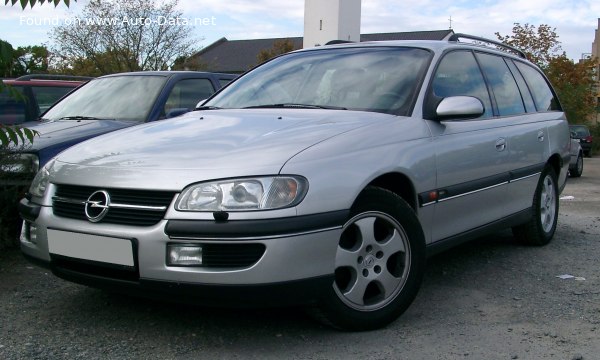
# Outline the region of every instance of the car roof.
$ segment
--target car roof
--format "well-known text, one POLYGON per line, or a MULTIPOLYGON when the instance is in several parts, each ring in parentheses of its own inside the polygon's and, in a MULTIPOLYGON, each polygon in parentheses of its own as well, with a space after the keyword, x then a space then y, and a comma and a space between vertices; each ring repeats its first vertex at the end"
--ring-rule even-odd
POLYGON ((7 79, 2 79, 3 83, 12 86, 30 86, 67 87, 76 87, 80 85, 86 81, 74 80, 57 80, 35 79, 29 80, 7 79))
POLYGON ((129 76, 161 76, 168 77, 172 76, 195 75, 207 75, 220 77, 233 78, 237 76, 236 74, 218 73, 208 72, 177 70, 179 71, 168 71, 166 70, 162 71, 145 71, 127 72, 105 75, 98 78, 129 76))
MULTIPOLYGON (((430 50, 436 53, 441 53, 449 49, 467 49, 483 51, 509 57, 523 61, 529 62, 523 55, 521 51, 502 44, 498 45, 492 40, 487 40, 493 43, 496 47, 491 47, 480 42, 476 43, 470 42, 442 40, 387 40, 385 41, 353 42, 343 42, 312 48, 298 50, 294 52, 316 51, 324 49, 354 48, 375 47, 412 47, 430 50), (507 46, 508 51, 498 50, 497 46, 507 46)), ((482 38, 476 38, 479 39, 486 40, 482 38)))

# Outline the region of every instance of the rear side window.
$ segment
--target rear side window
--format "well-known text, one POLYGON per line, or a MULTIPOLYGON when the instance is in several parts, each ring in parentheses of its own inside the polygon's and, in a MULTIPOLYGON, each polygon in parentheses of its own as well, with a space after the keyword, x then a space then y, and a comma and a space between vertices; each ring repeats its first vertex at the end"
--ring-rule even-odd
POLYGON ((532 67, 526 64, 519 62, 515 63, 528 84, 538 111, 560 111, 561 109, 558 101, 554 95, 549 85, 541 73, 532 67))
POLYGON ((33 94, 36 100, 39 109, 39 113, 42 113, 48 109, 52 105, 61 98, 74 88, 68 87, 32 87, 33 94))
POLYGON ((498 56, 487 54, 478 53, 477 56, 484 72, 492 89, 493 95, 495 99, 498 110, 500 116, 506 116, 510 115, 521 114, 525 112, 524 105, 517 85, 513 76, 503 58, 498 56))
POLYGON ((525 106, 527 112, 536 112, 536 108, 532 97, 529 89, 524 79, 521 74, 516 67, 512 60, 508 59, 505 59, 519 87, 522 98, 524 102, 525 106))
POLYGON ((481 100, 484 105, 485 111, 483 118, 488 118, 492 116, 492 109, 489 94, 482 74, 472 52, 468 51, 454 51, 446 55, 441 61, 436 71, 432 84, 433 93, 438 97, 463 96, 472 96, 481 100))

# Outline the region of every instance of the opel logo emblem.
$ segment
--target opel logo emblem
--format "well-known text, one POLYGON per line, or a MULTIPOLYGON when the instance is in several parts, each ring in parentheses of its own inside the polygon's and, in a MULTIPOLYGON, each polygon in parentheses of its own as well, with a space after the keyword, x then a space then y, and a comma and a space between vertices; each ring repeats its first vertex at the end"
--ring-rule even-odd
POLYGON ((109 193, 103 190, 94 192, 92 195, 90 195, 85 203, 85 214, 87 218, 90 222, 98 222, 102 220, 106 215, 109 209, 110 205, 110 198, 109 193))

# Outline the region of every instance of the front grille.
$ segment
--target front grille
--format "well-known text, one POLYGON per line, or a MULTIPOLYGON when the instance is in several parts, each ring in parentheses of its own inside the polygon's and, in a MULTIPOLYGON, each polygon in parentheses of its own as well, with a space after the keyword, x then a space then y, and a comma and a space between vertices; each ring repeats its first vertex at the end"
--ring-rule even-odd
POLYGON ((245 244, 216 244, 202 244, 202 261, 204 267, 225 268, 241 268, 248 267, 256 263, 263 255, 265 251, 265 245, 257 243, 245 244))
POLYGON ((106 223, 139 226, 150 226, 159 222, 163 217, 175 194, 174 192, 164 191, 155 191, 120 189, 111 189, 79 186, 63 185, 57 185, 56 191, 53 200, 53 212, 56 216, 87 221, 85 210, 85 203, 92 194, 99 190, 104 190, 110 194, 111 204, 127 205, 127 208, 115 207, 110 207, 105 217, 99 222, 106 223), (164 210, 146 209, 142 207, 164 207, 164 210))

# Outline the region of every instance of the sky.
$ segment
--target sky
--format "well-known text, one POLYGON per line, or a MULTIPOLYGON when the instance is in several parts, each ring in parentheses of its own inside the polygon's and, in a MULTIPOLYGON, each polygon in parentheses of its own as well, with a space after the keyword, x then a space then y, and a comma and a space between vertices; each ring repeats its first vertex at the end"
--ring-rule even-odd
MULTIPOLYGON (((514 23, 538 25, 545 24, 555 28, 563 49, 571 59, 578 60, 586 53, 590 53, 600 14, 600 1, 596 0, 422 0, 415 1, 380 0, 362 0, 361 17, 361 33, 420 31, 449 29, 450 25, 454 31, 492 39, 496 39, 495 32, 510 36, 514 23)), ((303 36, 304 0, 179 0, 178 8, 185 18, 195 20, 192 33, 197 43, 197 51, 223 37, 232 40, 303 36)), ((52 45, 48 33, 55 25, 78 17, 88 0, 72 0, 69 9, 62 3, 56 8, 49 4, 39 5, 23 10, 19 5, 11 6, 0 5, 0 39, 7 41, 15 47, 41 44, 52 45)))

